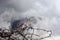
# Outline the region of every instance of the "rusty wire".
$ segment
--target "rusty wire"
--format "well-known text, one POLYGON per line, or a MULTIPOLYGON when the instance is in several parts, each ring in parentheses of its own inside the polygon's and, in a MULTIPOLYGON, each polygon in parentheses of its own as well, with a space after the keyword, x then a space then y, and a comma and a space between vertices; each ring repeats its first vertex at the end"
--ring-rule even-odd
MULTIPOLYGON (((11 29, 12 30, 4 29, 3 31, 0 27, 0 40, 41 40, 41 39, 45 39, 45 38, 51 37, 52 34, 52 31, 51 30, 45 30, 45 29, 33 28, 30 24, 29 25, 27 25, 29 23, 25 24, 24 22, 22 24, 18 23, 18 24, 17 23, 15 24, 17 26, 15 29, 11 29), (41 37, 40 35, 37 34, 34 34, 34 32, 36 29, 37 31, 41 31, 41 30, 46 32, 50 34, 47 36, 40 38, 39 39, 37 38, 35 39, 33 38, 33 35, 37 36, 37 37, 41 37), (12 35, 16 34, 16 33, 20 35, 20 37, 22 36, 22 39, 19 39, 19 36, 18 39, 17 39, 17 37, 15 37, 13 38, 12 35), (29 30, 33 30, 32 33, 29 33, 29 30), (8 32, 5 32, 7 30, 8 32), (27 31, 25 32, 25 31, 27 31), (16 24, 17 24, 17 25, 16 24), (29 27, 28 27, 29 26, 29 27), (50 32, 50 33, 49 33, 50 32), (30 36, 29 36, 30 35, 30 36)), ((34 24, 36 21, 34 21, 35 19, 30 21, 30 22, 32 21, 34 21, 34 24)), ((19 22, 20 20, 18 21, 19 22)), ((27 20, 28 21, 28 20, 27 20)))
MULTIPOLYGON (((42 30, 42 31, 46 31, 47 33, 50 32, 50 34, 47 36, 42 38, 40 38, 40 40, 42 39, 44 39, 49 37, 51 37, 52 34, 52 31, 51 30, 39 29, 38 28, 32 28, 32 27, 30 27, 27 29, 27 32, 28 32, 29 29, 33 30, 33 33, 27 33, 27 34, 25 34, 25 37, 26 35, 31 35, 31 37, 29 38, 30 40, 33 40, 33 38, 32 39, 33 35, 40 37, 40 35, 37 34, 34 34, 34 30, 42 30)), ((28 38, 27 39, 28 39, 28 38)))
POLYGON ((42 39, 47 38, 51 36, 52 32, 44 29, 41 29, 29 27, 25 30, 27 30, 27 33, 25 35, 24 33, 17 30, 12 31, 8 32, 3 32, 6 30, 10 31, 7 29, 3 29, 5 30, 0 29, 0 40, 4 40, 2 39, 6 40, 19 40, 17 39, 9 38, 13 35, 12 34, 16 33, 20 34, 23 38, 23 40, 33 40, 32 36, 33 38, 33 35, 40 37, 39 35, 35 34, 34 35, 34 30, 42 30, 48 32, 46 33, 50 32, 51 33, 47 36, 39 39, 42 39), (28 33, 29 28, 30 29, 33 30, 33 33, 28 33), (30 38, 25 37, 28 35, 31 35, 30 38), (6 39, 6 38, 7 38, 8 39, 6 39))

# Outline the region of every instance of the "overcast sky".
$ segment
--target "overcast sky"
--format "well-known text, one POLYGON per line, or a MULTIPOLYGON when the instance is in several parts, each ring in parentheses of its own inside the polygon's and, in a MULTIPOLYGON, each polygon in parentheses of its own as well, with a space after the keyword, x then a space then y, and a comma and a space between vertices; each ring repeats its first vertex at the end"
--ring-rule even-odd
MULTIPOLYGON (((43 28, 48 28, 48 29, 53 31, 53 34, 55 37, 51 37, 51 38, 49 38, 49 40, 59 40, 60 39, 60 0, 0 0, 0 26, 4 26, 4 27, 8 28, 9 25, 10 25, 10 23, 7 23, 11 21, 11 19, 19 19, 19 18, 22 18, 27 16, 37 16, 37 17, 42 17, 43 20, 42 20, 42 22, 41 22, 42 25, 39 26, 43 26, 43 28), (8 26, 7 24, 9 24, 8 26), (56 38, 56 39, 54 39, 54 38, 56 38), (45 27, 44 26, 45 26, 45 27), (53 38, 53 39, 52 39, 53 38)), ((40 23, 39 24, 40 24, 40 23)), ((47 39, 48 40, 48 39, 47 39)))

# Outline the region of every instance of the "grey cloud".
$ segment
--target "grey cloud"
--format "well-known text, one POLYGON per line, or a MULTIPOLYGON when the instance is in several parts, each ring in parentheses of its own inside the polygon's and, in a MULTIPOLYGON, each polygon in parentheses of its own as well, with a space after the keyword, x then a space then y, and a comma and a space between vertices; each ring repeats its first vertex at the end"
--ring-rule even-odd
POLYGON ((30 8, 32 7, 32 2, 33 4, 32 0, 0 0, 0 6, 9 8, 13 8, 18 11, 22 12, 26 11, 30 8))
MULTIPOLYGON (((7 1, 7 0, 0 0, 0 19, 6 20, 5 21, 10 21, 12 19, 12 20, 16 18, 17 19, 20 17, 21 18, 23 17, 23 15, 28 16, 29 15, 31 16, 32 15, 33 16, 33 15, 36 16, 37 15, 37 16, 44 16, 44 17, 48 17, 50 19, 49 22, 47 22, 45 23, 45 21, 48 21, 48 19, 45 20, 43 19, 44 21, 41 22, 42 24, 41 26, 47 26, 50 21, 50 20, 53 21, 56 19, 52 20, 53 17, 59 17, 60 18, 60 15, 59 15, 60 13, 58 11, 60 11, 58 7, 60 6, 58 4, 59 4, 58 1, 60 1, 58 0, 58 1, 57 0, 35 0, 35 1, 32 1, 32 0, 9 0, 7 1), (36 5, 35 2, 40 3, 36 5), (9 17, 6 17, 7 14, 9 17), (32 5, 33 3, 34 5, 32 5), (31 10, 29 10, 30 8, 31 10), (26 12, 27 10, 28 12, 26 12), (20 13, 23 12, 23 13, 20 13), (32 6, 34 6, 32 7, 32 6), (47 24, 45 25, 45 24, 47 24), (57 2, 56 2, 57 1, 57 2), (56 4, 55 4, 56 3, 56 4), (32 8, 32 9, 31 8, 32 8), (43 23, 42 22, 43 22, 43 23), (43 24, 44 24, 44 25, 43 24)), ((58 28, 60 28, 59 26, 60 26, 59 24, 60 24, 59 22, 60 22, 60 20, 56 18, 57 19, 57 22, 59 20, 58 24, 56 24, 56 26, 54 27, 54 24, 53 23, 55 23, 55 22, 51 23, 51 24, 53 24, 53 27, 50 28, 53 29, 53 32, 57 34, 59 34, 59 31, 58 28), (58 27, 57 26, 58 26, 58 27), (56 30, 56 31, 55 31, 56 30)), ((3 23, 4 21, 2 23, 5 24, 3 23)), ((51 26, 51 25, 48 25, 51 26)), ((40 25, 40 23, 39 24, 40 25)))

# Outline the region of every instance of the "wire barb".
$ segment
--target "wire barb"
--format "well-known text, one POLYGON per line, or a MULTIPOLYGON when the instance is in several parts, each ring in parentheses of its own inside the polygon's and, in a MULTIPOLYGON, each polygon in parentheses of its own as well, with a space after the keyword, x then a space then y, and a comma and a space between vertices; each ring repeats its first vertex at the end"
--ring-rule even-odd
POLYGON ((36 37, 40 37, 40 35, 36 34, 34 34, 34 32, 35 30, 40 31, 41 31, 41 30, 46 32, 49 33, 49 32, 51 33, 47 36, 39 39, 44 39, 50 37, 52 35, 52 31, 50 30, 51 31, 48 30, 35 28, 29 27, 28 26, 26 30, 25 28, 26 32, 27 30, 26 35, 23 31, 23 30, 20 31, 16 29, 17 30, 13 30, 11 31, 7 29, 2 30, 0 27, 0 39, 3 40, 1 39, 10 40, 16 40, 10 37, 15 33, 17 33, 23 37, 23 40, 30 40, 28 39, 33 40, 33 35, 38 36, 36 37), (33 30, 33 32, 31 33, 28 32, 29 30, 33 30), (26 37, 30 35, 30 38, 26 37), (7 32, 6 33, 6 31, 7 31, 7 32))

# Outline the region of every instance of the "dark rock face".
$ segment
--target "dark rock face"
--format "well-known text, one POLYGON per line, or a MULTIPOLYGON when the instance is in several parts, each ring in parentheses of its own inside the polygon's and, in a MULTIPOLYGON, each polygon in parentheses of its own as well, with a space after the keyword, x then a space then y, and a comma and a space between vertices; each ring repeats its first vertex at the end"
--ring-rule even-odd
POLYGON ((11 27, 12 29, 16 29, 17 26, 20 22, 20 20, 16 20, 11 23, 11 27))
POLYGON ((34 24, 38 21, 33 17, 29 17, 31 18, 26 18, 15 20, 11 22, 11 29, 16 29, 18 25, 22 25, 23 24, 24 26, 24 23, 28 23, 25 25, 29 24, 28 25, 31 23, 32 24, 34 24))

